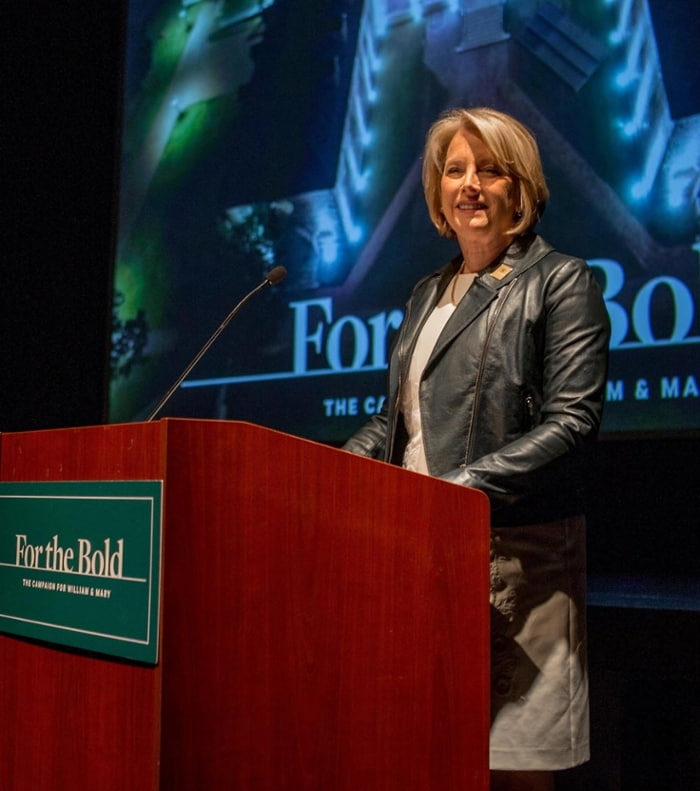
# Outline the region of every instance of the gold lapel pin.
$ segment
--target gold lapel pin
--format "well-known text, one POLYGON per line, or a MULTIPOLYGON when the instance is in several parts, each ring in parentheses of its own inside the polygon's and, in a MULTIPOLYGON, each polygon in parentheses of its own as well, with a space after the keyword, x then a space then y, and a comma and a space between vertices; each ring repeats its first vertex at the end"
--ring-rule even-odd
POLYGON ((513 267, 505 264, 502 264, 492 272, 492 276, 498 280, 502 280, 512 271, 513 267))

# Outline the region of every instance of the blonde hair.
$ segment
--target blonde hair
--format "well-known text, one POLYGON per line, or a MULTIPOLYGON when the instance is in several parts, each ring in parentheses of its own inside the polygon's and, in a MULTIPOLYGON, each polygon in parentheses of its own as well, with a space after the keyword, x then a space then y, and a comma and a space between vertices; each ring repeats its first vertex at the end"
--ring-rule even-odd
POLYGON ((455 239, 455 233, 448 224, 442 211, 441 200, 441 183, 447 150, 455 134, 462 130, 473 134, 483 142, 494 157, 497 166, 514 181, 520 204, 508 233, 518 236, 532 229, 542 216, 549 196, 537 144, 533 135, 524 125, 508 114, 486 107, 467 109, 453 109, 448 111, 433 124, 428 133, 424 153, 422 175, 424 192, 431 220, 440 234, 455 239))

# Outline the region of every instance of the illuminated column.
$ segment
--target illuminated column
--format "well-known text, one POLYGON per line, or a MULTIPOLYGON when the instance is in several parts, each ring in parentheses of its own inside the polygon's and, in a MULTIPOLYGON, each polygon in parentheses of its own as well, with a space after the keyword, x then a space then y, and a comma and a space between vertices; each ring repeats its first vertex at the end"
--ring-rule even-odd
POLYGON ((642 25, 637 25, 626 48, 625 57, 625 70, 617 77, 617 82, 621 87, 625 87, 631 83, 635 78, 639 76, 643 49, 648 31, 646 31, 642 25))
POLYGON ((386 7, 384 1, 366 2, 360 27, 351 83, 334 191, 335 200, 345 235, 350 242, 359 241, 361 230, 354 220, 353 199, 365 190, 369 175, 363 170, 364 151, 371 141, 368 118, 377 97, 374 75, 378 67, 377 41, 385 31, 386 7))
POLYGON ((632 36, 623 36, 622 40, 628 41, 626 49, 626 68, 618 79, 618 84, 630 92, 632 100, 632 115, 622 126, 624 134, 630 139, 641 140, 644 147, 643 160, 640 164, 638 179, 632 187, 632 198, 643 199, 649 194, 665 155, 668 143, 673 133, 674 126, 671 116, 660 67, 660 59, 656 47, 653 28, 646 0, 638 0, 624 17, 634 32, 632 36))
MULTIPOLYGON (((629 34, 632 11, 635 0, 623 0, 620 3, 620 11, 616 28, 610 35, 610 42, 616 44, 620 42, 629 34)), ((619 2, 619 0, 606 0, 606 3, 609 5, 615 2, 619 2)))

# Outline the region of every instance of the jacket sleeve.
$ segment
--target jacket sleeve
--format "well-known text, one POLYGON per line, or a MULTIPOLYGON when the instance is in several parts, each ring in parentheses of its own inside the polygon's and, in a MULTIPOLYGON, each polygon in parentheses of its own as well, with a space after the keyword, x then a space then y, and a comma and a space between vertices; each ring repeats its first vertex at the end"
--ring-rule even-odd
POLYGON ((381 411, 375 415, 346 442, 343 449, 353 453, 373 458, 383 458, 385 453, 387 434, 387 407, 386 402, 381 411))
POLYGON ((542 401, 530 429, 502 448, 442 476, 445 480, 483 490, 490 497, 493 510, 547 493, 556 498, 557 481, 573 473, 570 463, 576 451, 585 447, 598 434, 605 392, 610 328, 608 315, 598 286, 589 267, 579 259, 568 259, 546 282, 544 300, 545 324, 542 363, 542 401))

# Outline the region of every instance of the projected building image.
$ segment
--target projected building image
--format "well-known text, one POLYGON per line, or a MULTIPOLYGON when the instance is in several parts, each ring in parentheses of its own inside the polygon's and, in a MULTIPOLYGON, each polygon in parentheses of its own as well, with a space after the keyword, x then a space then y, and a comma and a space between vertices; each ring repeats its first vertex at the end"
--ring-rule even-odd
POLYGON ((420 157, 426 129, 445 107, 489 104, 514 114, 533 130, 540 144, 553 198, 539 229, 557 248, 587 258, 603 286, 613 327, 606 431, 670 430, 698 426, 698 189, 700 166, 698 90, 677 60, 678 13, 660 0, 602 0, 592 3, 396 0, 279 0, 263 2, 132 0, 130 5, 110 409, 112 421, 143 418, 238 299, 276 265, 286 266, 288 278, 250 303, 193 372, 167 408, 172 415, 245 419, 321 440, 342 440, 382 404, 386 355, 411 285, 457 252, 430 227, 420 182, 420 157))

